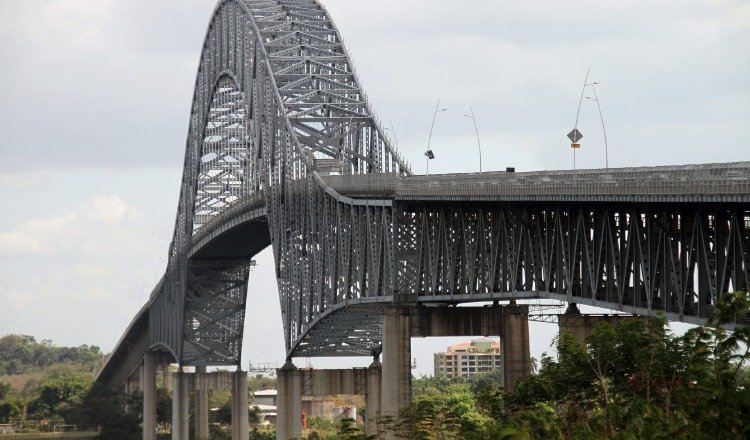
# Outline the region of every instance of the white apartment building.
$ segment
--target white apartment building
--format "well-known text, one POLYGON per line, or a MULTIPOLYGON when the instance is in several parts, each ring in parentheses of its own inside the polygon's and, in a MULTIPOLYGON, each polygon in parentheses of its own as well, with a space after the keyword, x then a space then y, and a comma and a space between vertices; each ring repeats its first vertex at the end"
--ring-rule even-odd
POLYGON ((502 372, 502 361, 499 340, 487 339, 483 338, 461 343, 455 344, 448 347, 446 352, 434 353, 434 375, 452 378, 457 377, 469 377, 480 372, 498 371, 502 372))

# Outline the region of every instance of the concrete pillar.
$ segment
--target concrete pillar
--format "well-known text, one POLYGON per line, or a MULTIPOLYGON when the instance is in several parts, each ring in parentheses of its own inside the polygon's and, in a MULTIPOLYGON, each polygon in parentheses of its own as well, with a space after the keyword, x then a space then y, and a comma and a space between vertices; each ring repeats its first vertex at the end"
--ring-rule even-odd
POLYGON ((586 340, 593 332, 596 325, 600 323, 613 326, 626 319, 640 319, 640 318, 624 315, 584 315, 580 313, 575 303, 571 303, 564 314, 558 316, 558 323, 559 331, 571 333, 580 344, 585 346, 586 340))
POLYGON ((376 423, 381 411, 381 407, 382 367, 377 357, 367 370, 366 375, 365 414, 365 430, 368 435, 376 434, 376 423))
POLYGON ((189 376, 179 368, 177 372, 173 373, 172 378, 173 391, 172 414, 172 440, 189 440, 189 401, 188 396, 189 392, 188 381, 189 376))
POLYGON ((503 327, 502 350, 505 388, 508 392, 512 390, 517 379, 521 379, 527 377, 531 371, 530 349, 529 342, 529 330, 527 317, 528 307, 523 305, 519 306, 512 303, 505 310, 503 314, 503 327))
POLYGON ((382 377, 381 412, 383 416, 398 416, 399 411, 410 404, 412 395, 411 380, 410 318, 406 309, 395 307, 385 311, 383 318, 382 343, 382 377))
POLYGON ((141 386, 143 393, 143 421, 142 425, 143 435, 143 440, 156 440, 156 402, 157 398, 156 385, 156 368, 155 361, 156 353, 148 351, 145 355, 142 366, 141 375, 141 386))
POLYGON ((248 439, 249 427, 248 410, 247 373, 239 368, 232 376, 232 440, 244 440, 248 439))
POLYGON ((164 389, 168 391, 172 391, 172 378, 171 374, 169 370, 170 363, 165 356, 162 360, 162 375, 163 385, 164 389))
POLYGON ((205 379, 206 367, 204 366, 197 366, 196 371, 194 392, 195 406, 195 430, 196 440, 209 440, 209 427, 208 392, 205 379))
POLYGON ((277 408, 276 431, 276 440, 286 440, 297 437, 301 432, 301 377, 298 370, 291 361, 287 361, 281 369, 277 370, 277 408))

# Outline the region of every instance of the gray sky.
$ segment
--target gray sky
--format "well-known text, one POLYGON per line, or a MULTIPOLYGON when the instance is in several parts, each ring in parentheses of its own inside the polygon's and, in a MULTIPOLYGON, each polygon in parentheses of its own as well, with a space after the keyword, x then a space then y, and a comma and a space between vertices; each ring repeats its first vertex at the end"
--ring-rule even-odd
MULTIPOLYGON (((162 272, 174 221, 194 76, 204 33, 215 3, 210 0, 0 0, 0 233, 0 333, 25 333, 67 345, 96 344, 109 351, 162 272)), ((417 173, 424 173, 424 150, 436 99, 449 109, 438 116, 431 144, 437 158, 430 164, 431 172, 477 171, 478 157, 472 122, 463 116, 471 104, 477 117, 482 144, 484 169, 567 169, 573 165, 566 134, 573 126, 582 82, 589 66, 598 91, 608 135, 611 167, 748 160, 750 131, 750 5, 743 1, 529 1, 377 1, 331 0, 324 2, 346 40, 363 85, 383 123, 395 127, 401 151, 417 173)), ((251 277, 244 360, 258 362, 283 362, 283 343, 270 252, 261 254, 251 277)), ((594 103, 584 99, 579 126, 584 135, 577 159, 578 167, 604 166, 602 131, 594 103)), ((456 339, 414 340, 419 375, 432 371, 431 354, 456 339)), ((554 327, 532 323, 532 355, 548 350, 554 327)), ((313 360, 317 367, 331 363, 313 360)))

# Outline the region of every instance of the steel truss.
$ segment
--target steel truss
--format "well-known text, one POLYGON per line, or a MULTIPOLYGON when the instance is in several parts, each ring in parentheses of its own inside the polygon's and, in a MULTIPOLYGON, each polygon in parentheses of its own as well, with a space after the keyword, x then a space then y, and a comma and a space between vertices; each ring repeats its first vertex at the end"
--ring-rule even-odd
POLYGON ((363 93, 340 36, 325 10, 314 0, 261 1, 219 0, 206 36, 196 81, 179 205, 166 280, 151 309, 150 329, 152 346, 168 346, 180 363, 187 365, 238 364, 242 332, 241 303, 243 308, 245 291, 240 288, 242 276, 226 279, 226 270, 240 271, 240 264, 209 273, 193 268, 194 241, 209 241, 201 230, 221 231, 222 213, 258 194, 262 194, 275 258, 285 336, 288 351, 329 306, 352 299, 389 295, 392 290, 393 245, 391 200, 361 201, 342 196, 325 184, 324 176, 331 174, 352 175, 374 173, 411 174, 384 134, 363 93), (232 292, 232 300, 216 310, 214 301, 226 301, 225 292, 232 292))
POLYGON ((368 355, 377 351, 381 341, 383 303, 454 302, 543 298, 593 304, 642 315, 665 310, 669 319, 698 322, 709 315, 722 292, 747 288, 750 277, 750 163, 710 166, 537 173, 486 173, 475 175, 413 176, 391 144, 367 100, 340 35, 325 9, 314 0, 219 0, 207 30, 196 77, 175 226, 165 276, 117 348, 103 380, 124 376, 120 363, 135 340, 152 350, 166 350, 180 365, 239 365, 249 266, 252 256, 270 244, 273 248, 287 355, 368 355))
POLYGON ((746 204, 701 207, 683 204, 627 204, 557 203, 440 204, 399 204, 397 265, 399 291, 421 301, 470 301, 478 297, 484 299, 503 298, 507 292, 535 292, 541 297, 560 299, 568 302, 597 304, 612 309, 644 314, 662 311, 672 320, 698 322, 710 315, 720 294, 727 291, 747 290, 750 279, 750 207, 746 204))

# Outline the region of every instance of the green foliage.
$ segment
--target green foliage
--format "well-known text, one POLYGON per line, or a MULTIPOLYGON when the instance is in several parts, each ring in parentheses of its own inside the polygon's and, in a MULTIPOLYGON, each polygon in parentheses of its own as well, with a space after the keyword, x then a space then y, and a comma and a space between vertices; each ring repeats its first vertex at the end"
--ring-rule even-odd
POLYGON ((248 391, 251 396, 257 391, 269 389, 277 389, 277 381, 275 377, 268 377, 261 374, 256 375, 248 377, 248 391))
POLYGON ((339 420, 336 433, 335 440, 376 440, 377 436, 365 434, 363 430, 356 425, 355 420, 348 418, 343 419, 339 420))
POLYGON ((502 378, 498 375, 476 376, 468 380, 425 378, 414 380, 414 402, 394 420, 384 420, 400 439, 602 439, 729 439, 750 438, 750 327, 732 326, 737 316, 746 316, 750 310, 750 295, 743 293, 722 295, 707 326, 695 328, 678 337, 666 330, 666 322, 662 317, 623 319, 616 325, 598 325, 584 344, 565 332, 556 339, 558 359, 543 355, 538 373, 518 382, 513 392, 507 393, 501 388, 502 378))
POLYGON ((0 400, 0 423, 7 423, 12 420, 16 420, 20 419, 23 413, 23 404, 21 400, 15 397, 7 397, 0 400))
POLYGON ((80 404, 85 394, 91 386, 92 380, 90 376, 79 374, 64 374, 66 375, 53 376, 48 378, 41 383, 38 391, 39 395, 29 406, 29 413, 36 418, 47 418, 55 416, 60 416, 65 417, 70 410, 80 404))
POLYGON ((276 435, 274 430, 263 430, 253 429, 249 435, 249 440, 275 440, 276 435))
POLYGON ((97 346, 82 345, 77 347, 58 347, 48 340, 37 342, 34 337, 26 335, 9 334, 0 338, 0 374, 17 374, 43 370, 51 365, 65 363, 83 365, 86 371, 93 371, 96 365, 100 364, 103 355, 97 346))
POLYGON ((11 387, 9 383, 2 381, 0 381, 0 401, 4 399, 9 393, 11 389, 11 387))
POLYGON ((308 421, 308 425, 309 429, 314 430, 325 432, 334 432, 337 427, 336 422, 330 419, 321 417, 311 417, 308 421))

